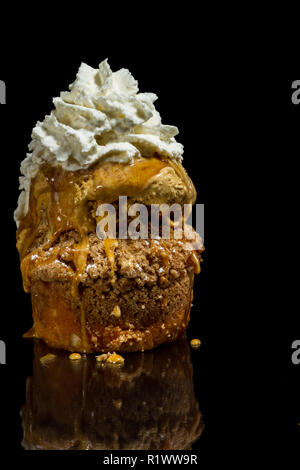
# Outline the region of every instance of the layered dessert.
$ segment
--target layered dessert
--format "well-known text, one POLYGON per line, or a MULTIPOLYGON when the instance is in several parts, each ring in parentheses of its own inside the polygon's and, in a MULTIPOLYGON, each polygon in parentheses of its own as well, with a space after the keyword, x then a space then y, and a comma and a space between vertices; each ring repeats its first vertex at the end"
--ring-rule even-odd
POLYGON ((193 382, 193 370, 188 342, 184 339, 173 344, 140 354, 127 355, 124 368, 118 368, 99 365, 91 355, 77 363, 70 362, 66 352, 50 349, 41 342, 36 343, 34 351, 33 376, 27 379, 26 402, 22 409, 23 447, 27 450, 169 450, 189 449, 194 441, 200 437, 204 428, 202 416, 194 393, 193 382), (45 363, 44 358, 50 354, 55 357, 45 363))
POLYGON ((81 63, 75 82, 53 102, 55 109, 33 128, 30 152, 21 164, 20 195, 15 215, 17 226, 17 246, 20 256, 24 290, 31 294, 34 324, 27 337, 40 338, 50 346, 76 352, 142 351, 183 336, 189 320, 193 291, 194 274, 200 272, 200 254, 203 249, 201 241, 192 228, 179 239, 171 222, 170 237, 163 237, 160 231, 153 237, 125 237, 120 235, 120 198, 126 197, 126 211, 138 204, 144 204, 150 215, 152 206, 175 205, 183 208, 195 203, 196 191, 182 164, 183 146, 174 140, 178 128, 162 124, 160 116, 153 104, 157 97, 151 93, 139 93, 137 83, 127 69, 112 73, 107 61, 103 61, 97 70, 81 63), (108 204, 116 210, 116 228, 112 236, 100 237, 97 228, 104 215, 98 208, 108 204))

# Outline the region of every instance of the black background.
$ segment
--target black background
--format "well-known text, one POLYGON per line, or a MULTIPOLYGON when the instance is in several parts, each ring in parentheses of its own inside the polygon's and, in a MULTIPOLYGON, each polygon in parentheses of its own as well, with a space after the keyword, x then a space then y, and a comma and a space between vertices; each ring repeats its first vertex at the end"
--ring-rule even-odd
POLYGON ((100 16, 92 28, 81 29, 86 20, 85 15, 69 28, 54 19, 51 27, 44 25, 35 31, 33 40, 25 33, 3 50, 0 66, 0 79, 7 83, 7 104, 0 107, 1 137, 1 226, 2 266, 1 273, 2 299, 0 339, 7 343, 7 366, 0 366, 1 453, 9 452, 12 459, 38 459, 37 454, 21 452, 20 442, 22 438, 19 413, 25 397, 25 379, 31 373, 32 345, 20 337, 31 325, 30 297, 23 292, 17 252, 15 248, 15 226, 12 215, 17 202, 19 166, 25 155, 33 126, 53 109, 51 99, 73 82, 81 61, 95 67, 107 56, 112 70, 127 67, 139 82, 140 90, 154 92, 160 97, 156 104, 164 123, 175 125, 181 130, 178 139, 185 146, 184 165, 194 182, 198 193, 197 203, 205 203, 205 252, 203 256, 202 272, 196 281, 193 313, 188 335, 200 337, 203 343, 194 359, 195 387, 206 428, 197 446, 203 466, 238 460, 241 466, 253 459, 258 461, 283 458, 286 462, 291 461, 299 446, 300 421, 299 398, 299 367, 291 363, 291 344, 299 335, 299 314, 291 299, 297 288, 296 277, 291 277, 287 291, 283 287, 291 272, 287 261, 297 264, 297 249, 292 248, 292 237, 285 236, 287 228, 297 234, 291 205, 295 200, 297 183, 295 163, 299 149, 297 142, 300 120, 300 108, 291 103, 291 80, 278 78, 250 57, 248 62, 242 53, 224 44, 221 38, 215 43, 201 32, 200 24, 192 22, 185 31, 179 19, 169 19, 169 29, 165 28, 157 12, 150 20, 152 27, 138 23, 133 18, 121 27, 111 26, 111 17, 100 16), (264 225, 272 227, 270 236, 264 237, 264 225))

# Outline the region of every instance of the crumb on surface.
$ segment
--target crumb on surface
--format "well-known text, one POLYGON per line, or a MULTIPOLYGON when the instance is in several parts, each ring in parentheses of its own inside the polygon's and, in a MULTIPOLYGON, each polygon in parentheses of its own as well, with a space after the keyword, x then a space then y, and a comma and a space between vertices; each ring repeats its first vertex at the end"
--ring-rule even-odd
POLYGON ((69 359, 73 361, 80 360, 81 360, 81 354, 77 353, 73 353, 69 355, 69 359))
POLYGON ((96 356, 96 361, 103 364, 115 365, 122 366, 124 363, 125 359, 120 355, 114 352, 112 353, 110 353, 102 354, 98 356, 96 356))
POLYGON ((191 347, 194 349, 198 349, 201 345, 201 341, 198 339, 192 339, 190 342, 191 347))

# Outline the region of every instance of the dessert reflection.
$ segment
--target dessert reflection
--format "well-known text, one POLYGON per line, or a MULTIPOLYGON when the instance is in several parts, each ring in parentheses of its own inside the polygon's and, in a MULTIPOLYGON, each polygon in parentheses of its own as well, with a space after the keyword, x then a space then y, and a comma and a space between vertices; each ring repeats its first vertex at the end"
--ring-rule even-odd
POLYGON ((194 392, 193 383, 193 370, 191 362, 189 346, 186 340, 181 340, 175 343, 144 353, 133 353, 125 356, 124 367, 104 366, 98 363, 93 356, 87 356, 78 361, 71 361, 66 352, 50 350, 45 344, 38 342, 34 347, 33 377, 27 378, 26 393, 26 402, 22 410, 22 423, 24 435, 22 446, 27 450, 132 450, 139 449, 154 450, 171 449, 178 450, 191 448, 191 444, 199 438, 203 430, 204 426, 194 392), (47 360, 39 360, 48 354, 56 354, 47 360))

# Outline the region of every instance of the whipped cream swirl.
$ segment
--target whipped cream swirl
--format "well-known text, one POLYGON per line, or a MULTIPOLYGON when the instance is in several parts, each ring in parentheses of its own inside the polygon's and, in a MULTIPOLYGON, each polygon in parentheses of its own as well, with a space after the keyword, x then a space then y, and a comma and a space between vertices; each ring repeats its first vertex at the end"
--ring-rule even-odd
POLYGON ((31 179, 35 177, 41 165, 46 162, 53 166, 60 165, 66 170, 73 171, 87 168, 96 162, 102 160, 129 163, 137 156, 149 157, 156 155, 182 161, 183 146, 175 140, 174 136, 178 134, 178 130, 175 126, 163 125, 160 116, 153 104, 157 97, 154 93, 138 93, 138 83, 126 68, 113 73, 107 61, 101 62, 97 70, 84 63, 81 64, 74 83, 69 86, 70 91, 61 93, 59 97, 53 99, 55 108, 42 122, 38 122, 32 132, 32 140, 29 147, 30 152, 21 164, 20 193, 17 208, 14 215, 17 226, 28 211, 31 179))

